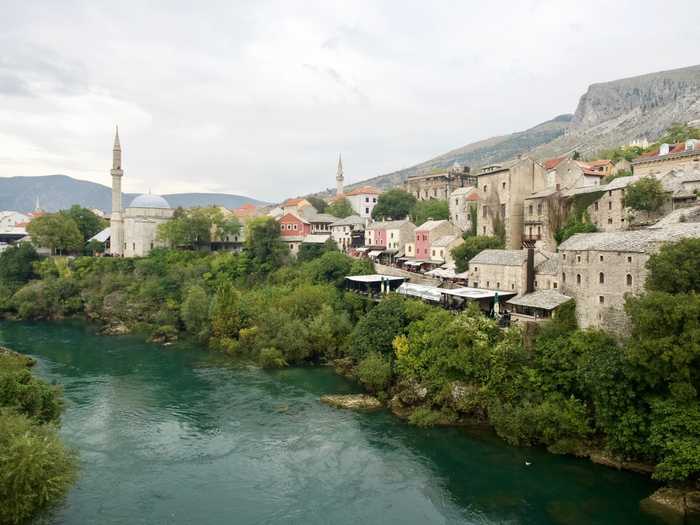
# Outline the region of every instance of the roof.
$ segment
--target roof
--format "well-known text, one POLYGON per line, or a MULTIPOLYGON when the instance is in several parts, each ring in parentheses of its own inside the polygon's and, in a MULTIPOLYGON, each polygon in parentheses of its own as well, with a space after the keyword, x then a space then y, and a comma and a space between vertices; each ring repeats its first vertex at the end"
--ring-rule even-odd
POLYGON ((330 239, 330 234, 309 234, 304 237, 302 242, 305 244, 322 244, 330 239))
POLYGON ((520 266, 526 261, 527 255, 527 250, 521 250, 487 249, 480 252, 469 261, 469 265, 476 264, 490 264, 504 266, 520 266))
POLYGON ((559 246, 559 251, 567 250, 582 251, 592 250, 599 251, 605 251, 645 253, 649 250, 652 244, 670 241, 673 242, 687 237, 700 238, 700 223, 680 223, 660 228, 650 228, 641 230, 591 233, 576 234, 565 241, 559 246))
POLYGON ((424 273, 427 275, 433 277, 444 278, 449 279, 457 277, 454 269, 436 268, 430 271, 424 273))
POLYGON ((330 224, 336 221, 338 218, 329 214, 323 213, 318 213, 313 206, 306 206, 299 209, 298 214, 299 216, 304 218, 310 222, 319 223, 326 223, 330 224))
POLYGON ((289 198, 284 201, 284 202, 280 205, 284 207, 291 206, 296 206, 305 202, 306 202, 305 199, 301 198, 289 198))
POLYGON ((589 161, 588 163, 589 165, 594 167, 613 166, 613 164, 611 160, 607 159, 599 159, 597 160, 589 161))
POLYGON ((695 155, 700 154, 700 140, 695 140, 692 144, 691 148, 687 150, 687 142, 683 142, 674 144, 669 144, 669 152, 664 155, 659 155, 660 147, 656 147, 652 150, 641 155, 636 159, 633 160, 633 164, 635 164, 652 161, 671 155, 677 155, 681 156, 688 155, 695 155))
POLYGON ((88 242, 95 240, 102 243, 106 242, 110 237, 111 235, 111 231, 110 227, 107 227, 89 239, 88 242))
POLYGON ((566 159, 565 155, 564 157, 560 157, 552 159, 545 160, 543 164, 544 168, 548 171, 549 171, 556 168, 562 161, 566 159))
POLYGON ((456 189, 449 194, 452 196, 469 195, 467 196, 475 195, 478 201, 478 189, 473 186, 465 186, 456 189))
POLYGON ((447 235, 439 238, 432 243, 431 246, 438 247, 446 247, 448 246, 457 240, 461 238, 460 236, 456 235, 447 235))
POLYGON ((429 220, 416 227, 416 230, 425 231, 430 231, 448 222, 448 220, 429 220))
POLYGON ((508 300, 507 303, 511 305, 522 306, 547 310, 552 310, 572 299, 570 297, 565 295, 554 289, 545 289, 543 290, 539 290, 508 300))
POLYGON ((515 292, 502 291, 468 287, 459 287, 461 288, 447 289, 441 289, 441 294, 471 299, 495 298, 498 294, 499 297, 516 295, 515 292))
POLYGON ((558 190, 554 187, 549 187, 551 188, 546 188, 537 192, 535 192, 526 197, 525 196, 525 200, 529 199, 533 199, 547 197, 557 193, 558 190))
POLYGON ((371 186, 362 186, 352 190, 343 194, 346 196, 360 195, 369 194, 381 194, 381 190, 371 186))
POLYGON ((354 282, 369 283, 379 283, 383 281, 404 281, 407 279, 403 277, 398 277, 376 274, 371 274, 367 275, 346 276, 346 280, 354 282))
POLYGON ((560 256, 557 252, 553 254, 549 255, 547 259, 536 265, 535 270, 535 274, 557 274, 559 270, 560 266, 560 256))
POLYGON ((416 284, 405 282, 395 291, 398 293, 403 295, 415 297, 435 302, 440 302, 441 298, 441 289, 433 286, 427 285, 416 284))
POLYGON ((682 208, 672 211, 652 226, 650 228, 660 228, 669 226, 675 224, 680 224, 686 222, 690 222, 692 223, 700 221, 700 206, 694 206, 692 207, 682 208))
POLYGON ((170 209, 170 206, 166 199, 161 196, 153 194, 143 194, 136 197, 131 203, 129 207, 132 208, 145 208, 166 209, 170 209))
POLYGON ((331 227, 342 226, 346 226, 365 225, 365 219, 364 219, 358 215, 351 215, 347 217, 335 220, 331 225, 331 227))
POLYGON ((309 224, 309 221, 301 215, 300 214, 289 211, 288 211, 276 220, 283 221, 286 217, 290 216, 297 220, 306 224, 309 224))
POLYGON ((401 220, 396 220, 380 221, 374 222, 368 225, 367 229, 376 230, 393 229, 397 229, 407 224, 414 225, 411 221, 407 219, 399 219, 401 220))

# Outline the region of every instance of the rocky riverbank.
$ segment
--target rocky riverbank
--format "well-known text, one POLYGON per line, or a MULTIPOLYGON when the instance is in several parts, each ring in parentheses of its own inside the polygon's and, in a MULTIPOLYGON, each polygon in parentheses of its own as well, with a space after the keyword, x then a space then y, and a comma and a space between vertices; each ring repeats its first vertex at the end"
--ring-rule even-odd
POLYGON ((351 394, 347 395, 324 395, 319 398, 321 402, 335 408, 363 411, 368 411, 377 410, 383 408, 383 404, 375 397, 364 394, 351 394))

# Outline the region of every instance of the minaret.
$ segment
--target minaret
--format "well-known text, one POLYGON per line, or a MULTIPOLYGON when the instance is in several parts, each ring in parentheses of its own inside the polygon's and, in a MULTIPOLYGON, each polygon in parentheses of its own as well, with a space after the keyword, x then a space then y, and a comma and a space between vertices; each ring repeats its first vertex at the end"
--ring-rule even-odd
POLYGON ((111 172, 112 180, 112 210, 110 220, 110 251, 113 256, 123 256, 124 248, 124 231, 121 182, 123 177, 121 149, 117 126, 113 149, 113 164, 111 172))
POLYGON ((342 162, 341 156, 339 153, 339 158, 338 163, 336 179, 337 191, 337 196, 342 196, 344 191, 343 188, 343 184, 344 180, 342 162))

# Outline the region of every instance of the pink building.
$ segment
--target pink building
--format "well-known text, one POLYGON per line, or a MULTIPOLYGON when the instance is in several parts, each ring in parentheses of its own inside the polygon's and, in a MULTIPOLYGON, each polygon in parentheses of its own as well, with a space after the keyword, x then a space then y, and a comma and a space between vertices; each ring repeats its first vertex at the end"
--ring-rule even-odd
POLYGON ((292 237, 305 236, 311 234, 311 225, 309 221, 292 213, 285 213, 279 220, 282 237, 292 237))
POLYGON ((387 235, 386 228, 381 224, 376 224, 368 226, 365 233, 366 237, 365 244, 370 247, 378 247, 387 248, 387 235))
POLYGON ((416 259, 431 260, 431 247, 433 243, 442 237, 450 235, 461 235, 461 231, 458 227, 446 220, 429 220, 416 228, 415 233, 415 252, 414 256, 416 259))

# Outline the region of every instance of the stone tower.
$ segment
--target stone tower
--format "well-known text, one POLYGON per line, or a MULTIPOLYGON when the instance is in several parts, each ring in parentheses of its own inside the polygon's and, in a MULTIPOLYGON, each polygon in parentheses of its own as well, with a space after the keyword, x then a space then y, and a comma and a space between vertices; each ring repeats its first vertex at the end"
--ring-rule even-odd
POLYGON ((343 186, 344 179, 341 155, 339 153, 339 158, 338 163, 336 179, 337 191, 336 196, 342 196, 344 191, 343 186))
POLYGON ((123 256, 124 248, 124 230, 121 183, 123 175, 122 164, 122 155, 117 126, 113 149, 113 165, 111 170, 112 182, 112 209, 110 219, 110 253, 114 256, 123 256))

